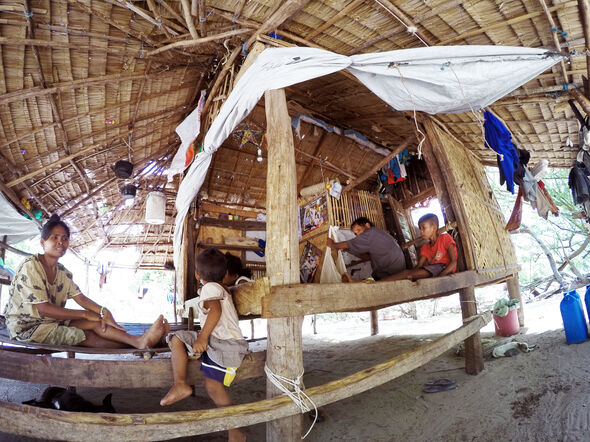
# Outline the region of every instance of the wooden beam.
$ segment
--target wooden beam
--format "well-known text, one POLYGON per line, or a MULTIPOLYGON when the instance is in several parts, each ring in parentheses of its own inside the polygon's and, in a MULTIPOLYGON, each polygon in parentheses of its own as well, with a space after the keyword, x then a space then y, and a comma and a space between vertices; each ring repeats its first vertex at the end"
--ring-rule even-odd
MULTIPOLYGON (((67 92, 77 88, 95 86, 101 86, 108 83, 144 79, 145 73, 137 74, 119 74, 110 74, 102 76, 51 84, 45 89, 38 86, 7 93, 0 96, 0 105, 8 104, 13 102, 50 94, 67 92)), ((176 72, 181 68, 163 72, 148 75, 148 79, 153 79, 165 76, 170 76, 171 72, 176 72)))
POLYGON ((191 6, 188 0, 181 0, 181 3, 184 16, 184 20, 188 28, 193 40, 199 39, 199 35, 194 25, 193 19, 191 15, 191 6))
MULTIPOLYGON (((478 35, 480 35, 492 29, 507 27, 520 22, 538 17, 544 14, 544 11, 538 11, 529 13, 504 21, 498 21, 490 25, 478 28, 472 31, 465 32, 453 37, 437 43, 438 46, 446 45, 478 35)), ((555 6, 548 8, 549 12, 560 10, 560 9, 577 5, 577 0, 571 0, 559 4, 555 6)))
POLYGON ((402 201, 402 207, 405 209, 409 208, 429 198, 437 195, 436 189, 433 187, 431 187, 409 198, 402 201))
POLYGON ((255 42, 258 35, 265 34, 276 30, 285 22, 307 5, 312 0, 284 0, 284 1, 278 3, 280 4, 279 8, 273 13, 270 16, 255 32, 247 41, 244 48, 248 49, 255 42))
MULTIPOLYGON (((550 30, 555 47, 555 51, 561 52, 561 46, 557 36, 557 32, 553 31, 553 29, 557 29, 554 21, 552 17, 551 12, 547 6, 545 0, 539 0, 540 3, 543 9, 548 22, 550 26, 550 30)), ((561 70, 563 78, 563 83, 569 83, 566 66, 565 65, 565 61, 562 59, 560 62, 561 70)))
MULTIPOLYGON (((291 120, 288 112, 285 91, 281 89, 265 92, 265 108, 267 125, 268 153, 266 196, 267 213, 266 246, 266 269, 271 285, 294 284, 299 286, 299 250, 297 216, 298 207, 296 186, 297 180, 291 120), (276 191, 280 186, 281 192, 276 191)), ((293 317, 267 320, 268 333, 267 358, 266 364, 271 373, 291 379, 296 379, 303 371, 302 344, 302 329, 303 315, 289 315, 293 317)), ((301 414, 267 422, 266 440, 292 442, 301 440, 301 414)), ((272 383, 267 380, 267 397, 280 396, 282 392, 272 383)))
POLYGON ((295 152, 302 155, 307 158, 312 160, 312 162, 317 162, 323 167, 330 170, 343 175, 355 181, 356 177, 350 173, 340 168, 329 161, 323 160, 304 151, 298 148, 294 148, 295 152))
MULTIPOLYGON (((206 410, 143 414, 122 414, 76 413, 40 408, 0 401, 0 428, 8 428, 15 434, 55 439, 67 434, 69 439, 98 441, 113 440, 150 440, 157 434, 159 438, 165 439, 202 434, 253 425, 258 423, 300 414, 301 410, 285 394, 257 402, 206 410)), ((351 397, 395 379, 439 357, 479 330, 491 321, 491 312, 486 312, 473 318, 458 329, 380 364, 317 387, 304 390, 318 407, 351 397)))
POLYGON ((525 324, 524 319, 524 308, 521 296, 518 272, 515 275, 507 279, 506 285, 510 299, 514 299, 518 300, 520 304, 518 310, 519 323, 522 328, 525 324))
POLYGON ((410 143, 416 138, 413 134, 408 137, 388 155, 381 160, 375 165, 371 167, 368 171, 361 176, 355 179, 345 187, 344 186, 343 192, 347 192, 351 190, 366 180, 371 177, 381 168, 397 155, 410 145, 410 143))
POLYGON ((239 0, 239 3, 236 9, 235 8, 234 18, 233 16, 234 21, 238 19, 240 16, 247 1, 248 0, 239 0))
MULTIPOLYGON (((327 131, 323 131, 318 143, 314 149, 312 156, 313 157, 317 158, 319 152, 324 145, 330 138, 327 131)), ((304 184, 311 171, 313 168, 313 160, 306 168, 303 174, 301 179, 299 181, 297 188, 297 194, 299 195, 301 191, 305 184, 304 184)), ((341 137, 338 138, 338 144, 340 143, 341 137)))
MULTIPOLYGON (((483 360, 483 355, 479 330, 464 341, 465 363, 466 373, 474 375, 482 371, 484 367, 483 360)), ((477 302, 475 296, 474 286, 469 286, 459 291, 460 296, 461 308, 463 320, 465 321, 477 315, 477 302)))
POLYGON ((348 15, 352 11, 362 4, 364 0, 352 0, 351 2, 339 11, 322 25, 317 28, 310 33, 305 36, 310 41, 323 32, 337 22, 348 15))
MULTIPOLYGON (((70 385, 78 387, 105 388, 165 388, 170 386, 172 381, 172 369, 170 359, 166 358, 146 361, 142 359, 122 360, 92 360, 57 358, 48 355, 44 356, 30 355, 0 349, 0 364, 2 368, 1 377, 26 382, 54 385, 70 385)), ((250 353, 244 358, 236 377, 236 381, 257 377, 264 376, 265 351, 250 353)), ((192 385, 200 385, 203 381, 203 376, 200 370, 200 360, 190 360, 187 371, 188 381, 192 385)))
POLYGON ((258 221, 227 220, 208 217, 202 217, 198 219, 201 226, 213 226, 248 231, 261 231, 266 230, 266 222, 258 221))
POLYGON ((147 4, 149 9, 151 10, 154 15, 156 21, 162 25, 162 29, 168 38, 172 38, 173 36, 168 30, 167 26, 163 25, 163 18, 161 15, 159 8, 157 8, 154 2, 154 0, 147 0, 147 4))
MULTIPOLYGON (((396 6, 389 0, 375 0, 377 4, 391 14, 392 14, 396 21, 401 21, 406 28, 413 28, 418 29, 416 24, 400 9, 396 6)), ((416 31, 413 35, 417 37, 423 43, 431 47, 434 43, 428 38, 422 32, 416 31)))
POLYGON ((374 284, 311 284, 272 286, 270 295, 263 298, 262 311, 262 318, 270 318, 317 314, 322 313, 364 311, 424 299, 455 293, 462 288, 476 284, 477 278, 475 271, 464 271, 448 276, 424 279, 413 282, 408 280, 385 282, 378 282, 374 284))
POLYGON ((31 256, 32 254, 12 247, 5 242, 8 236, 4 235, 4 239, 0 243, 0 253, 0 257, 4 258, 4 250, 8 250, 14 253, 18 254, 22 256, 31 256))
MULTIPOLYGON (((578 0, 578 5, 581 12, 582 19, 582 23, 584 35, 585 46, 586 48, 590 47, 590 0, 578 0)), ((586 64, 586 78, 590 80, 590 64, 587 54, 585 58, 586 64)), ((585 92, 587 97, 590 97, 590 87, 586 87, 585 92)))
POLYGON ((221 39, 232 37, 238 35, 246 34, 254 31, 246 28, 247 29, 238 29, 224 32, 214 35, 188 40, 179 41, 159 48, 155 50, 148 52, 146 56, 150 57, 172 49, 181 48, 190 48, 198 46, 205 43, 221 39))
POLYGON ((82 0, 66 0, 70 3, 76 4, 80 8, 89 14, 90 17, 94 17, 118 29, 124 33, 129 35, 140 41, 150 45, 154 47, 158 47, 158 44, 153 41, 146 35, 141 32, 135 31, 127 24, 118 23, 110 17, 95 9, 90 6, 86 5, 82 0))

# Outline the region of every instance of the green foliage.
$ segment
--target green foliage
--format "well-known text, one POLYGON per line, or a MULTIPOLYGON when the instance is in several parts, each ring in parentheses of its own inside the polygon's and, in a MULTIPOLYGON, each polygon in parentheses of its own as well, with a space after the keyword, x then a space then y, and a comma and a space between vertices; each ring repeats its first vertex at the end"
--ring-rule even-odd
MULTIPOLYGON (((558 218, 549 213, 548 221, 541 218, 528 202, 524 202, 522 223, 534 232, 542 242, 546 244, 558 266, 564 262, 565 258, 580 248, 590 233, 589 224, 578 216, 581 211, 581 206, 574 206, 568 183, 569 169, 550 169, 549 173, 543 178, 546 188, 560 211, 558 218)), ((535 280, 552 274, 548 260, 538 244, 527 234, 512 234, 511 237, 522 269, 519 275, 523 285, 535 280)), ((487 167, 486 172, 496 198, 507 221, 512 211, 516 197, 508 192, 505 187, 499 185, 499 176, 497 168, 487 167)), ((585 251, 571 261, 582 274, 590 273, 590 266, 585 259, 590 251, 590 245, 585 251)), ((569 266, 563 269, 562 273, 574 278, 571 268, 569 266)))

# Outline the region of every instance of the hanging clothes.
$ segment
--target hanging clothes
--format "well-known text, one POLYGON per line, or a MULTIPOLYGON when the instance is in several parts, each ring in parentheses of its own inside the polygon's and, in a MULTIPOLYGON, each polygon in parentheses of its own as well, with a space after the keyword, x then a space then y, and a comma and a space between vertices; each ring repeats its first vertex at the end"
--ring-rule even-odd
POLYGON ((524 200, 533 203, 537 200, 537 190, 536 192, 537 181, 533 175, 527 167, 519 163, 523 168, 518 167, 520 172, 522 169, 522 177, 518 176, 515 174, 514 178, 514 182, 518 184, 522 190, 524 200))
POLYGON ((571 190, 574 204, 584 204, 585 202, 590 200, 590 180, 588 177, 590 174, 589 169, 582 162, 575 161, 568 177, 568 185, 571 190))
POLYGON ((485 145, 493 149, 498 155, 498 160, 505 179, 507 190, 514 194, 514 182, 513 178, 515 168, 519 161, 518 155, 511 141, 512 137, 510 131, 506 128, 502 122, 489 111, 484 111, 485 145))

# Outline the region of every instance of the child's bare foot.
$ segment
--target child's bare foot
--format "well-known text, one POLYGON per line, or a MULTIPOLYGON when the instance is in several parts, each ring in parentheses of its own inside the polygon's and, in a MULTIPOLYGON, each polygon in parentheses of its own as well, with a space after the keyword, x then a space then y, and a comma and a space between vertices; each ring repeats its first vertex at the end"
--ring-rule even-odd
POLYGON ((246 437, 244 433, 239 429, 232 429, 228 431, 228 442, 242 442, 246 441, 246 437))
POLYGON ((185 383, 175 383, 164 397, 161 400, 159 405, 164 406, 170 405, 179 401, 191 395, 192 393, 192 387, 185 383))
POLYGON ((153 346, 161 339, 165 332, 167 322, 161 314, 152 325, 149 330, 142 335, 139 340, 139 348, 141 349, 153 346))

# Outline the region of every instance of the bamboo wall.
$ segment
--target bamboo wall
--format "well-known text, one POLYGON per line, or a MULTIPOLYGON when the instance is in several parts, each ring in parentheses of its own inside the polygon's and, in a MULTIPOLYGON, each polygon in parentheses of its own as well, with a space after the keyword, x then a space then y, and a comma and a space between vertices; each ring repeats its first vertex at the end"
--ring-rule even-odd
POLYGON ((442 168, 444 164, 449 165, 447 185, 449 192, 456 192, 453 196, 454 204, 458 203, 460 207, 453 207, 455 213, 463 215, 468 238, 463 239, 467 242, 466 250, 472 250, 474 266, 477 271, 485 273, 494 273, 513 269, 517 272, 518 264, 514 248, 509 235, 504 228, 506 222, 485 175, 482 164, 458 141, 435 124, 427 124, 428 132, 437 156, 443 155, 447 158, 438 158, 442 168))
POLYGON ((352 192, 342 193, 339 199, 328 196, 328 207, 330 223, 333 225, 349 229, 352 222, 359 217, 364 216, 373 222, 375 226, 383 230, 387 230, 384 218, 380 199, 379 195, 370 193, 365 191, 350 191, 352 192))

